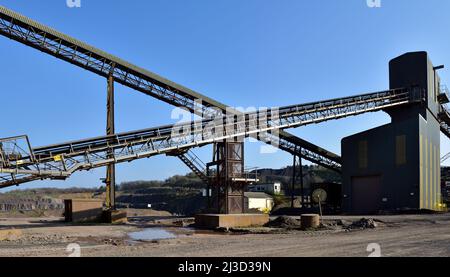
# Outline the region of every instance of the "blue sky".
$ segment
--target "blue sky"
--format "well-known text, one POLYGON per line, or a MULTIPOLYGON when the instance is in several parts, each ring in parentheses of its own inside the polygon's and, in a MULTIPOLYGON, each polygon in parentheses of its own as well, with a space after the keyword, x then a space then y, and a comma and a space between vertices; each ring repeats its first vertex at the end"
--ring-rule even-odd
MULTIPOLYGON (((65 0, 0 0, 0 4, 19 12, 29 17, 231 106, 253 107, 268 107, 307 102, 381 90, 388 88, 388 61, 404 52, 422 50, 428 51, 434 63, 450 65, 450 39, 448 35, 450 2, 446 0, 381 0, 382 8, 368 8, 365 0, 244 0, 128 0, 81 0, 82 8, 67 8, 65 0)), ((106 81, 100 77, 0 36, 0 58, 3 70, 0 79, 3 118, 0 137, 28 134, 33 146, 39 146, 105 134, 105 117, 106 81)), ((125 87, 116 85, 116 130, 120 132, 172 123, 171 106, 125 87)), ((390 122, 389 117, 381 112, 296 129, 291 132, 336 153, 340 154, 340 141, 343 137, 390 122)), ((171 157, 161 156, 118 166, 117 180, 163 179, 175 174, 184 174, 189 171, 180 161, 171 157)), ((248 166, 280 168, 291 163, 292 157, 281 151, 270 155, 259 154, 261 143, 246 143, 246 162, 248 166)), ((99 186, 105 170, 97 170, 77 173, 67 181, 43 181, 26 184, 22 188, 46 186, 99 186)), ((210 147, 195 150, 204 161, 210 160, 212 155, 210 147)), ((442 139, 442 155, 450 151, 450 143, 442 139)), ((444 83, 449 83, 449 70, 440 71, 444 83)))

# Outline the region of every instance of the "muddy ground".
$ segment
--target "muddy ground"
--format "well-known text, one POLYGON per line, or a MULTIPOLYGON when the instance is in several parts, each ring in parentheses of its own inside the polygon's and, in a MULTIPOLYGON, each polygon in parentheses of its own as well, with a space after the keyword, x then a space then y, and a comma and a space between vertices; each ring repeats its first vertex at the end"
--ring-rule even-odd
POLYGON ((380 244, 381 256, 450 256, 450 214, 443 215, 420 215, 380 216, 374 217, 379 223, 376 228, 358 229, 359 228, 348 229, 333 223, 341 221, 346 225, 362 217, 324 217, 329 226, 318 231, 304 231, 293 229, 265 228, 237 230, 241 232, 217 232, 200 230, 180 226, 180 220, 167 217, 132 217, 128 225, 75 225, 63 223, 60 218, 26 218, 14 219, 8 218, 0 219, 0 256, 67 256, 71 254, 67 250, 67 246, 73 243, 80 245, 80 256, 162 256, 195 257, 222 256, 229 257, 250 256, 254 257, 269 256, 277 257, 284 256, 368 256, 367 246, 372 243, 380 244), (150 231, 169 232, 171 239, 157 239, 151 238, 147 240, 131 239, 130 233, 146 230, 151 227, 150 231))

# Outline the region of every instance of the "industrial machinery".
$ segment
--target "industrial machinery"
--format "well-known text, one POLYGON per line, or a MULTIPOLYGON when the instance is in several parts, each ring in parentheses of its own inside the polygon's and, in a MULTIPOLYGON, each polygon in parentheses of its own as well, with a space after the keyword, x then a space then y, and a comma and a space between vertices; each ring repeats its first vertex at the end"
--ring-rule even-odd
MULTIPOLYGON (((107 134, 111 135, 114 131, 114 83, 116 82, 163 101, 177 107, 182 107, 203 118, 211 118, 217 115, 223 115, 225 111, 239 115, 239 112, 217 101, 134 65, 89 45, 52 29, 4 7, 0 6, 0 34, 4 36, 87 70, 97 74, 107 79, 107 134)), ((317 164, 337 170, 335 165, 340 163, 340 157, 332 153, 288 133, 282 131, 274 136, 261 134, 256 138, 268 144, 277 146, 283 150, 317 164)), ((214 163, 218 169, 223 169, 224 174, 219 174, 220 178, 214 178, 213 186, 217 188, 221 187, 225 191, 229 191, 232 184, 229 174, 233 175, 228 169, 226 157, 214 154, 215 159, 214 163), (217 160, 218 156, 222 160, 217 160)), ((107 201, 110 208, 114 208, 114 164, 109 164, 107 173, 106 184, 108 190, 107 201)), ((216 144, 214 153, 231 153, 228 144, 216 144)), ((193 166, 188 156, 181 158, 181 152, 179 156, 184 163, 189 163, 189 168, 193 166)), ((240 189, 240 198, 243 199, 243 189, 240 189)), ((195 170, 196 174, 202 170, 195 170)), ((244 149, 243 145, 239 148, 244 149)), ((244 163, 243 159, 239 162, 244 163)))
MULTIPOLYGON (((114 209, 115 164, 162 154, 178 157, 212 189, 215 208, 219 213, 242 213, 244 209, 244 191, 247 184, 258 180, 245 174, 243 138, 253 137, 265 143, 276 146, 296 157, 307 160, 338 172, 346 168, 341 157, 288 133, 284 130, 365 113, 384 110, 390 113, 404 109, 415 111, 428 104, 430 89, 411 80, 391 84, 391 89, 383 91, 304 104, 293 105, 262 111, 242 113, 208 97, 120 59, 0 6, 0 34, 21 43, 104 77, 107 81, 107 122, 106 135, 92 138, 35 148, 31 147, 27 136, 0 139, 0 188, 43 179, 66 179, 75 172, 106 166, 108 171, 105 181, 107 188, 107 203, 109 208, 114 209), (117 134, 114 127, 114 86, 116 82, 177 107, 182 107, 199 116, 203 120, 181 124, 163 126, 117 134), (191 149, 208 144, 214 144, 213 161, 205 164, 197 158, 191 149)), ((450 138, 450 114, 442 104, 449 102, 445 91, 435 91, 439 111, 436 115, 439 129, 450 138)))
POLYGON ((405 89, 392 90, 320 102, 281 107, 277 111, 277 118, 273 120, 270 114, 266 117, 265 128, 260 128, 251 124, 256 112, 245 114, 243 122, 234 122, 220 126, 216 125, 212 129, 206 128, 213 120, 207 119, 201 121, 172 126, 171 125, 100 137, 35 148, 28 148, 18 147, 22 144, 28 145, 28 138, 24 136, 9 138, 0 140, 3 145, 10 145, 9 149, 18 149, 2 157, 0 172, 5 175, 1 177, 0 187, 4 187, 40 179, 63 179, 68 177, 76 171, 87 170, 116 163, 125 162, 180 150, 195 147, 238 137, 246 137, 273 130, 291 128, 373 111, 377 111, 389 107, 422 101, 419 94, 411 93, 405 89), (175 130, 190 130, 186 133, 178 134, 175 130), (17 160, 17 155, 21 155, 21 159, 17 160))
POLYGON ((313 192, 317 190, 322 190, 326 192, 326 199, 322 200, 322 206, 324 214, 338 214, 341 212, 342 200, 342 183, 326 182, 316 183, 311 184, 310 190, 313 192))

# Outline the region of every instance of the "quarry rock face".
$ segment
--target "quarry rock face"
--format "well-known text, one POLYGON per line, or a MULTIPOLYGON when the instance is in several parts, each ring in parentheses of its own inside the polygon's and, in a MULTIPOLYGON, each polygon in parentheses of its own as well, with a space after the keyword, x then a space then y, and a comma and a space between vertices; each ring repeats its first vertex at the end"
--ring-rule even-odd
POLYGON ((15 198, 9 197, 4 199, 0 198, 0 212, 19 211, 45 210, 55 210, 64 209, 64 205, 63 200, 59 199, 40 197, 17 197, 15 198))

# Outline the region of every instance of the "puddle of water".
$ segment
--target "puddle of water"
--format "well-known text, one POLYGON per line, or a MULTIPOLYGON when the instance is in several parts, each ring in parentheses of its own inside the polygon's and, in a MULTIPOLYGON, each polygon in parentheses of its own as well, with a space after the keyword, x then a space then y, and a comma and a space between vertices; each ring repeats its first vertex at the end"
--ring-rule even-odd
POLYGON ((149 228, 142 230, 143 231, 133 232, 128 234, 131 239, 137 241, 149 241, 167 239, 172 239, 176 237, 174 234, 163 229, 159 228, 149 228))

